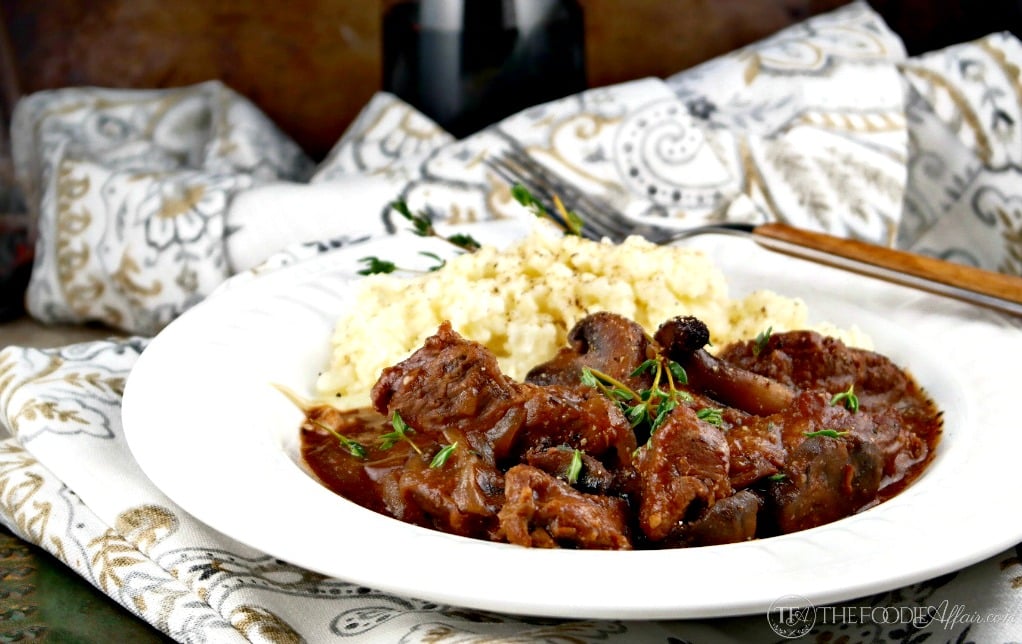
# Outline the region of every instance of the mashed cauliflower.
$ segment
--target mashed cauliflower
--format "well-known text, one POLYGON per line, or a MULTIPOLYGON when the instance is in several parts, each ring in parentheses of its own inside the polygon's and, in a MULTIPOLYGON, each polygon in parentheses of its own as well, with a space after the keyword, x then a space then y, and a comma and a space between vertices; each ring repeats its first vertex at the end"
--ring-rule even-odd
MULTIPOLYGON (((419 276, 372 275, 359 283, 355 305, 336 323, 328 368, 317 378, 317 393, 342 408, 368 404, 368 394, 383 368, 401 361, 421 345, 447 319, 457 332, 490 348, 505 374, 520 381, 533 366, 552 357, 566 342, 567 331, 585 315, 605 309, 635 320, 652 334, 663 321, 678 315, 695 315, 709 327, 712 345, 720 347, 734 341, 752 338, 768 328, 778 331, 807 328, 807 309, 803 301, 760 290, 740 299, 730 299, 724 275, 702 253, 690 249, 656 245, 636 236, 619 244, 593 241, 538 227, 527 237, 503 250, 490 246, 452 258, 441 270, 419 276)), ((857 332, 817 326, 819 330, 861 347, 869 342, 857 332)))

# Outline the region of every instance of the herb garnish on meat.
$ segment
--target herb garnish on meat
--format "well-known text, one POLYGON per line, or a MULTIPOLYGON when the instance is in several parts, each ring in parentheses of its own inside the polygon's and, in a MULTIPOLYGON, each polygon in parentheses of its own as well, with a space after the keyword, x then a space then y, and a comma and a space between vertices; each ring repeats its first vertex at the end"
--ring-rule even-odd
POLYGON ((854 382, 847 390, 838 394, 834 395, 830 401, 831 406, 832 405, 844 404, 845 408, 851 412, 856 412, 859 408, 859 401, 854 392, 854 382))
POLYGON ((442 447, 433 458, 430 463, 429 467, 433 469, 439 468, 443 466, 451 455, 458 447, 458 442, 456 441, 453 443, 442 447))
POLYGON ((408 434, 414 433, 414 429, 407 425, 398 412, 394 411, 390 422, 395 431, 384 434, 380 436, 380 448, 384 450, 390 449, 398 442, 404 440, 408 442, 417 453, 422 454, 420 448, 409 438, 408 434))
POLYGON ((597 388, 608 397, 617 402, 634 429, 639 430, 645 429, 650 436, 662 425, 667 416, 680 402, 690 400, 690 394, 676 388, 676 384, 687 384, 687 375, 681 365, 661 355, 643 362, 629 376, 634 377, 647 372, 653 371, 653 381, 650 387, 636 391, 620 381, 605 373, 589 367, 582 368, 581 380, 583 384, 597 388), (665 380, 667 387, 666 392, 661 386, 665 380))

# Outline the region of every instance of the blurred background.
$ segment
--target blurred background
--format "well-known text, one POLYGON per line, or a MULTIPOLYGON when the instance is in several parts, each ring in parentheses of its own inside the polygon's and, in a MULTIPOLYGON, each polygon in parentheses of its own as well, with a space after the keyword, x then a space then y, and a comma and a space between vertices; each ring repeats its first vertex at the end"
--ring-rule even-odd
MULTIPOLYGON (((0 0, 0 82, 4 123, 17 96, 39 90, 74 85, 144 88, 179 86, 219 78, 257 104, 315 159, 323 157, 371 96, 383 86, 383 17, 399 0, 293 0, 289 2, 230 0, 0 0)), ((597 87, 647 76, 667 76, 764 37, 809 16, 847 4, 842 0, 577 0, 583 14, 585 71, 589 87, 597 87)), ((872 0, 872 5, 903 38, 911 55, 1002 30, 1018 32, 1022 23, 1022 0, 872 0)), ((492 4, 501 0, 475 0, 492 4)))

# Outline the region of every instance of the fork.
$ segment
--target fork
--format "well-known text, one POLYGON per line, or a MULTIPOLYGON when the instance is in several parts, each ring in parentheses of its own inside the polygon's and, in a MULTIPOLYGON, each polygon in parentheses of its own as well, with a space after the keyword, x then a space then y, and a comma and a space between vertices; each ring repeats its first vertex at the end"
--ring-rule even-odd
POLYGON ((767 249, 981 306, 1022 317, 1022 278, 860 241, 807 230, 781 223, 752 224, 732 223, 702 225, 680 230, 634 223, 604 200, 579 189, 529 156, 523 148, 513 144, 508 150, 487 159, 488 166, 500 177, 512 185, 521 184, 542 204, 550 216, 567 230, 570 225, 553 205, 558 198, 568 211, 574 211, 581 219, 581 235, 593 239, 607 238, 616 243, 631 235, 640 235, 657 244, 671 244, 703 234, 727 234, 749 238, 767 249))

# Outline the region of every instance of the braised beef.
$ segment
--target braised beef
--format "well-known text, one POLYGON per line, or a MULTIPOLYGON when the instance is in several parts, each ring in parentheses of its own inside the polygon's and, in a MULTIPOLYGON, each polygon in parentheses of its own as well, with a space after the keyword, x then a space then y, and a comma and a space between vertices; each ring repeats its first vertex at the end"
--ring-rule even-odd
POLYGON ((515 465, 506 474, 506 500, 500 512, 500 525, 503 535, 509 543, 526 546, 547 547, 567 547, 607 549, 632 549, 628 534, 628 517, 627 504, 623 499, 611 496, 585 494, 576 490, 572 486, 548 473, 528 465, 515 465))
MULTIPOLYGON (((439 449, 438 447, 422 454, 408 455, 399 483, 401 493, 408 502, 419 507, 432 527, 452 534, 491 539, 497 532, 497 514, 504 503, 504 476, 496 468, 468 449, 454 449, 446 460, 443 468, 429 466, 439 449)), ((448 444, 461 443, 458 439, 448 444)))
POLYGON ((464 434, 472 449, 492 464, 505 463, 518 458, 530 448, 564 445, 579 449, 598 458, 605 457, 617 462, 627 462, 636 445, 630 426, 615 403, 591 388, 554 385, 547 387, 515 382, 500 372, 495 356, 482 345, 463 338, 445 324, 406 360, 385 370, 371 392, 373 404, 379 412, 389 417, 396 413, 410 426, 428 435, 438 435, 449 429, 464 434))
POLYGON ((848 390, 853 384, 861 409, 868 410, 886 408, 918 395, 918 385, 908 374, 885 356, 871 351, 847 346, 838 339, 812 331, 793 331, 777 334, 772 334, 762 343, 751 341, 731 344, 720 353, 721 359, 740 368, 757 373, 794 388, 803 389, 818 389, 836 393, 848 390))
POLYGON ((913 378, 887 358, 808 331, 776 333, 709 352, 707 326, 691 316, 667 320, 651 338, 636 323, 609 312, 583 318, 569 333, 569 345, 518 383, 502 373, 492 352, 458 334, 446 323, 407 359, 384 370, 372 391, 373 408, 343 412, 325 407, 308 409, 301 433, 304 462, 325 485, 359 505, 404 521, 459 535, 535 547, 622 549, 689 547, 734 543, 807 529, 860 512, 894 495, 915 479, 932 458, 941 430, 941 415, 913 378), (583 369, 603 380, 583 382, 583 369))
POLYGON ((636 454, 635 465, 641 484, 638 514, 639 527, 648 539, 655 542, 668 538, 686 520, 697 517, 702 510, 732 493, 729 478, 729 452, 726 440, 720 429, 697 418, 695 411, 687 406, 678 406, 671 412, 662 426, 654 432, 648 445, 636 454))
MULTIPOLYGON (((580 491, 597 494, 606 494, 612 491, 615 484, 615 476, 600 461, 585 453, 579 453, 579 466, 573 485, 580 491)), ((554 447, 528 451, 523 459, 525 463, 563 479, 568 479, 573 468, 576 450, 565 446, 554 447)))
POLYGON ((764 478, 777 475, 787 459, 788 453, 781 438, 780 426, 768 417, 748 416, 743 424, 732 427, 726 434, 730 456, 730 468, 729 473, 732 486, 738 489, 747 487, 764 478))
POLYGON ((851 413, 842 406, 830 404, 830 395, 819 391, 805 391, 797 397, 790 408, 771 417, 771 421, 780 427, 781 438, 788 455, 777 482, 767 488, 772 504, 773 517, 780 533, 792 532, 827 523, 851 514, 871 502, 879 491, 884 469, 884 455, 872 438, 877 423, 867 412, 851 413))
POLYGON ((502 374, 495 356, 481 345, 462 338, 445 322, 434 336, 429 337, 421 348, 399 364, 386 368, 371 391, 372 404, 377 411, 390 419, 397 412, 404 422, 418 433, 432 437, 442 436, 445 429, 452 429, 464 435, 474 451, 492 463, 507 456, 518 432, 525 422, 527 396, 522 394, 521 386, 502 374))
MULTIPOLYGON (((771 334, 765 343, 747 342, 736 343, 722 350, 720 358, 743 369, 759 374, 798 390, 814 390, 826 393, 832 398, 848 391, 854 393, 860 411, 873 420, 868 438, 883 452, 885 464, 881 500, 896 492, 928 463, 941 427, 940 412, 911 375, 882 354, 848 346, 839 340, 810 330, 771 334)), ((843 408, 843 404, 827 405, 835 410, 843 408)))

